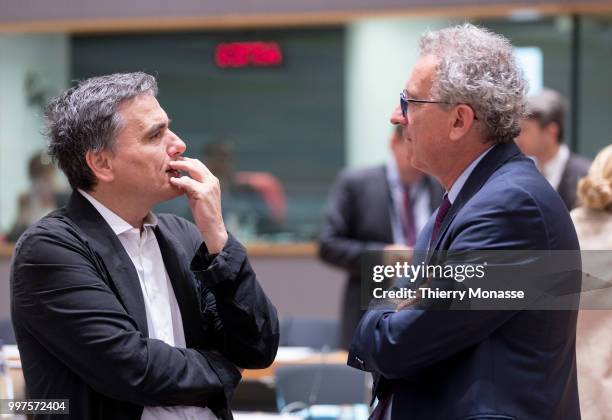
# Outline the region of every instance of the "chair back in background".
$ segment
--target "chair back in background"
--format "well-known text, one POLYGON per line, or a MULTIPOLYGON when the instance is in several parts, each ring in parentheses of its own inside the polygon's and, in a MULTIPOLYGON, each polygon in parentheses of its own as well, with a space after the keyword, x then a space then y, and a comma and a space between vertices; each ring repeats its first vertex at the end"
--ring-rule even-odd
POLYGON ((319 349, 337 349, 339 345, 339 325, 338 320, 327 318, 289 317, 285 317, 280 319, 280 346, 290 346, 309 347, 319 349))
POLYGON ((0 319, 0 340, 6 345, 16 345, 16 340, 11 320, 6 318, 4 319, 0 319))
POLYGON ((322 363, 320 364, 296 365, 281 366, 276 370, 275 377, 277 404, 279 411, 289 404, 299 402, 305 406, 326 404, 331 405, 352 405, 365 403, 367 399, 366 373, 349 367, 343 364, 332 364, 322 363))

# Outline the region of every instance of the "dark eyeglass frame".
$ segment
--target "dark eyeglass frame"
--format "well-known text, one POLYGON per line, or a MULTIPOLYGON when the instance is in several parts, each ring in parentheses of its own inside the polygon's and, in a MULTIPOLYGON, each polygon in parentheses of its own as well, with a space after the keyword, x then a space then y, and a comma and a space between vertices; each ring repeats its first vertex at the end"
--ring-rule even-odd
POLYGON ((442 101, 438 101, 418 99, 409 99, 406 89, 405 89, 400 92, 400 104, 403 117, 406 118, 407 116, 408 103, 418 103, 420 104, 425 103, 448 104, 448 102, 442 101))
MULTIPOLYGON (((421 99, 409 99, 407 94, 407 90, 405 89, 400 92, 400 104, 403 117, 407 118, 408 103, 418 103, 422 104, 424 103, 441 104, 445 104, 452 105, 452 103, 444 101, 423 100, 421 99)), ((476 116, 474 116, 474 120, 478 120, 476 116)))

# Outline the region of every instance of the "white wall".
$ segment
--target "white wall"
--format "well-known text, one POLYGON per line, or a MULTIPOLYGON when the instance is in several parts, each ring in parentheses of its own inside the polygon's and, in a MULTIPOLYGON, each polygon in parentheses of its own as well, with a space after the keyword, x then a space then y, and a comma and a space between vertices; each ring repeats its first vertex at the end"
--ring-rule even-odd
POLYGON ((46 147, 44 139, 41 134, 42 124, 40 104, 29 104, 25 86, 28 73, 34 76, 45 95, 56 95, 67 86, 69 75, 69 48, 67 35, 58 34, 1 34, 0 39, 0 231, 7 231, 12 224, 17 210, 17 196, 30 186, 27 173, 27 162, 32 154, 46 147))
POLYGON ((418 58, 418 41, 422 33, 428 30, 435 30, 448 25, 445 20, 428 20, 421 18, 386 18, 384 19, 370 19, 350 24, 347 28, 346 55, 346 143, 346 162, 349 167, 368 165, 382 162, 388 157, 388 140, 392 129, 389 120, 392 111, 399 101, 399 94, 414 64, 418 58))

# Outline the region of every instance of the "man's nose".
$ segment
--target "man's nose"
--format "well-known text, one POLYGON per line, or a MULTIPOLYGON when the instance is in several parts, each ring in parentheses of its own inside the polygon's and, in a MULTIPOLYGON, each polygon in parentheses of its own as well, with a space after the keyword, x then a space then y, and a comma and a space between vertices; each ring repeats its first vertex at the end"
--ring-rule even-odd
POLYGON ((390 122, 395 125, 406 125, 407 123, 407 119, 403 116, 402 111, 400 106, 398 105, 393 111, 390 118, 390 122))
POLYGON ((171 139, 170 143, 169 150, 168 152, 170 156, 177 157, 184 153, 186 149, 186 145, 176 134, 171 131, 170 132, 171 139))

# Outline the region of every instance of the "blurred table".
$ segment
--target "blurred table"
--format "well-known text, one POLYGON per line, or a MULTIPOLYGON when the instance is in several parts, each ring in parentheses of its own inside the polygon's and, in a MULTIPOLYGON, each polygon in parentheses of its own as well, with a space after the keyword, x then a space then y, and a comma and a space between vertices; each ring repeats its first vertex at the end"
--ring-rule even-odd
POLYGON ((309 257, 316 258, 318 254, 318 245, 314 242, 270 242, 261 241, 257 242, 249 242, 245 244, 247 251, 247 255, 250 257, 309 257))
POLYGON ((356 405, 314 405, 290 414, 286 413, 281 414, 257 412, 242 412, 238 411, 233 413, 235 420, 327 420, 367 420, 370 414, 366 404, 360 404, 356 405))
POLYGON ((0 241, 0 260, 4 259, 9 260, 12 256, 12 255, 14 248, 14 244, 5 242, 4 241, 0 241))
POLYGON ((245 370, 242 375, 244 380, 271 380, 274 376, 276 369, 281 366, 300 364, 319 364, 323 363, 334 364, 346 364, 348 355, 346 351, 321 352, 314 349, 303 347, 280 347, 273 363, 270 367, 264 369, 252 370, 245 370))
MULTIPOLYGON (((247 253, 250 257, 316 257, 318 253, 318 246, 316 242, 276 242, 259 241, 246 243, 247 253)), ((14 249, 14 244, 0 240, 0 259, 4 259, 9 260, 12 256, 14 249)))
POLYGON ((303 420, 304 417, 288 414, 263 413, 263 412, 248 412, 233 411, 232 413, 235 420, 303 420))
POLYGON ((25 398, 25 384, 18 350, 16 345, 2 345, 3 352, 12 382, 14 397, 16 399, 21 399, 25 398))

